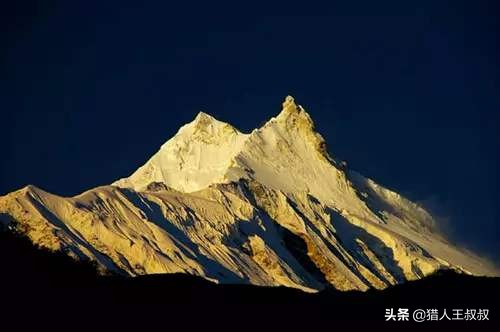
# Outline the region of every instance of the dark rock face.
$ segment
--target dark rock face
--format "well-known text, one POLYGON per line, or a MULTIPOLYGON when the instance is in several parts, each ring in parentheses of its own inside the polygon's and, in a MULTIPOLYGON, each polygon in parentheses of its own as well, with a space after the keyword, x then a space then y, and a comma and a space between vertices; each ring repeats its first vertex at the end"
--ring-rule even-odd
MULTIPOLYGON (((0 236, 0 261, 2 268, 2 297, 0 308, 3 322, 12 321, 22 325, 28 322, 27 317, 38 320, 40 326, 47 324, 54 329, 67 328, 68 324, 84 324, 115 327, 147 326, 151 324, 161 327, 178 326, 186 328, 204 328, 208 324, 215 324, 221 330, 233 330, 240 326, 266 329, 273 325, 283 328, 318 327, 330 328, 340 320, 352 322, 348 324, 375 324, 411 324, 404 322, 385 322, 385 310, 390 308, 427 309, 489 309, 489 322, 461 322, 481 326, 498 324, 500 318, 498 301, 495 296, 500 293, 500 278, 474 277, 450 271, 442 271, 418 281, 409 282, 380 291, 376 290, 343 292, 327 289, 315 294, 308 294, 297 290, 280 287, 259 287, 248 285, 218 285, 193 276, 176 274, 168 275, 152 275, 134 278, 112 275, 102 276, 93 264, 74 260, 63 253, 56 253, 34 247, 27 238, 4 231, 0 236)), ((292 241, 290 245, 301 247, 292 241)))

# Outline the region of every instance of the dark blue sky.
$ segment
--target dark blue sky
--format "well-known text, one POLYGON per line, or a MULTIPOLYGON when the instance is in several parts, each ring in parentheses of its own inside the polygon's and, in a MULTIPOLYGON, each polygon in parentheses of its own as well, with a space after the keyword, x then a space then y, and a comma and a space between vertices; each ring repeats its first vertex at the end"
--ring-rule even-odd
POLYGON ((130 7, 122 1, 110 2, 104 6, 84 2, 52 1, 28 4, 21 1, 3 15, 1 40, 3 45, 0 61, 0 93, 2 158, 0 165, 0 195, 31 183, 51 192, 69 196, 129 174, 144 162, 183 124, 192 120, 198 111, 202 110, 234 125, 243 131, 249 131, 277 113, 284 95, 292 94, 310 113, 334 156, 348 161, 352 168, 426 206, 443 219, 455 240, 498 258, 500 250, 497 177, 498 137, 498 115, 500 108, 500 23, 498 6, 494 1, 404 2, 331 4, 328 8, 300 9, 301 16, 291 16, 293 8, 283 6, 275 8, 202 7, 178 8, 166 3, 130 7))

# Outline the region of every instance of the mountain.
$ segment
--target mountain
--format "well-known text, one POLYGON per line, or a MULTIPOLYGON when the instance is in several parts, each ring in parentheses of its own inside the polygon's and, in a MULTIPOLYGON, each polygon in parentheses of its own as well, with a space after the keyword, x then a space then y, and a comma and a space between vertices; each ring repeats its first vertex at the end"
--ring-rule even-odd
MULTIPOLYGON (((388 308, 408 308, 410 313, 417 309, 430 308, 439 312, 440 318, 446 309, 450 318, 455 318, 453 308, 464 309, 460 317, 465 321, 465 309, 473 309, 477 313, 470 324, 497 325, 500 318, 496 294, 500 293, 500 278, 470 276, 450 270, 437 272, 421 280, 409 282, 382 290, 371 289, 366 292, 351 291, 346 292, 328 288, 313 294, 286 287, 265 287, 250 285, 218 285, 200 278, 184 274, 163 274, 132 277, 114 275, 99 276, 93 264, 74 260, 61 252, 50 252, 36 247, 24 236, 3 231, 0 235, 0 259, 3 269, 0 279, 3 286, 0 307, 2 314, 2 323, 12 322, 17 327, 35 322, 39 328, 45 324, 50 331, 67 328, 75 323, 75 317, 87 317, 78 321, 79 327, 87 322, 91 330, 108 324, 112 330, 130 330, 135 323, 143 330, 150 324, 154 327, 177 326, 193 330, 199 327, 203 332, 209 324, 216 326, 218 331, 234 331, 235 326, 255 326, 256 330, 269 329, 271 325, 293 331, 312 327, 327 328, 346 321, 350 327, 366 323, 371 327, 375 324, 411 324, 412 320, 400 322, 386 322, 385 313, 388 308), (488 320, 478 321, 477 309, 489 309, 488 320)), ((430 323, 442 330, 442 324, 458 322, 445 320, 430 323)))
POLYGON ((421 207, 398 194, 353 171, 329 155, 324 139, 315 131, 313 121, 306 111, 288 95, 280 113, 260 128, 246 134, 204 113, 199 113, 193 121, 180 128, 176 135, 165 143, 154 156, 130 176, 108 185, 95 188, 73 197, 60 197, 33 186, 28 186, 0 198, 0 223, 27 235, 34 244, 56 251, 62 251, 75 258, 95 261, 101 269, 131 276, 164 273, 179 273, 199 276, 216 283, 290 287, 312 292, 332 286, 340 290, 354 290, 381 289, 410 280, 420 279, 439 270, 450 269, 468 274, 490 276, 499 274, 497 269, 472 253, 453 245, 442 236, 433 217, 421 207))

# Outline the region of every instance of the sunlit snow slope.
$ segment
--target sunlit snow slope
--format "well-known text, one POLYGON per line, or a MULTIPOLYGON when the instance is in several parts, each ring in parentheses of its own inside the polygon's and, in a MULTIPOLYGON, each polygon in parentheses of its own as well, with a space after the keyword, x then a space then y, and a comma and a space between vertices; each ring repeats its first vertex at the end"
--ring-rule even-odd
POLYGON ((29 186, 0 198, 0 221, 27 234, 34 243, 56 250, 63 250, 74 257, 95 259, 102 268, 131 275, 180 272, 200 276, 220 283, 250 283, 258 285, 282 285, 310 291, 321 289, 330 285, 342 290, 380 288, 423 277, 441 268, 450 268, 477 275, 498 275, 498 271, 488 263, 468 251, 455 247, 439 234, 432 216, 416 204, 349 169, 329 156, 323 139, 315 130, 310 116, 289 95, 284 102, 282 111, 260 128, 246 135, 202 112, 192 122, 182 127, 152 158, 129 177, 121 179, 111 185, 96 188, 74 197, 66 198, 29 186))

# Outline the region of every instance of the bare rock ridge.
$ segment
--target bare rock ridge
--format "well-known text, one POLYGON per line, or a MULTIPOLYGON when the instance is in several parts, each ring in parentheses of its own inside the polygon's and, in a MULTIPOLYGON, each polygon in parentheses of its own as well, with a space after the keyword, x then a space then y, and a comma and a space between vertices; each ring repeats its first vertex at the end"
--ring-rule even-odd
POLYGON ((217 283, 246 283, 271 286, 281 285, 311 291, 332 286, 341 290, 365 290, 372 287, 381 289, 409 280, 420 279, 440 269, 452 269, 474 275, 499 275, 498 270, 476 255, 449 243, 437 230, 433 217, 417 204, 336 162, 328 153, 324 139, 315 130, 311 116, 289 96, 284 101, 281 113, 247 135, 201 111, 192 122, 181 127, 174 137, 161 146, 160 150, 132 174, 109 185, 95 188, 73 197, 60 197, 30 185, 0 198, 0 224, 16 228, 24 233, 36 244, 54 250, 61 250, 76 258, 94 260, 104 269, 133 276, 157 273, 184 273, 202 277, 217 283))

